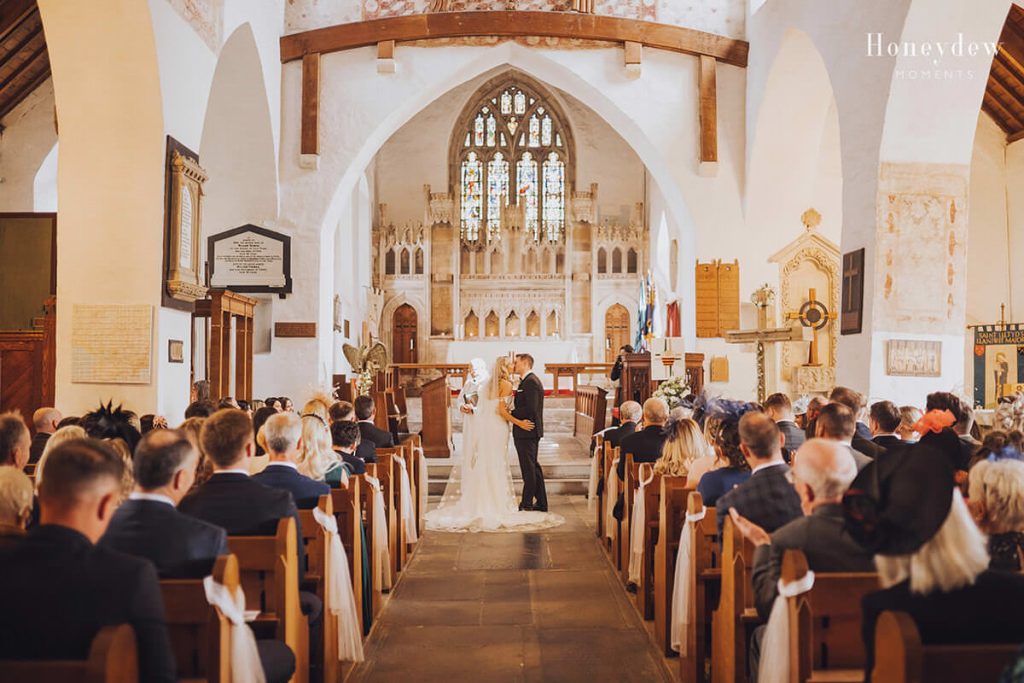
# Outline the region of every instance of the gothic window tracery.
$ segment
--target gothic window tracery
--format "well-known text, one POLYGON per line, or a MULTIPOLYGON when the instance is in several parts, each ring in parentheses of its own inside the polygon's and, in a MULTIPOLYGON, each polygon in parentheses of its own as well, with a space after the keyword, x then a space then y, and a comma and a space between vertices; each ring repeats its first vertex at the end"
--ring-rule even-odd
POLYGON ((516 204, 522 211, 525 231, 535 241, 559 242, 564 239, 566 224, 566 194, 570 189, 574 161, 571 146, 571 132, 549 96, 520 76, 510 76, 484 86, 464 114, 453 137, 452 176, 456 181, 455 193, 460 202, 460 234, 464 242, 500 241, 505 219, 503 209, 516 204))

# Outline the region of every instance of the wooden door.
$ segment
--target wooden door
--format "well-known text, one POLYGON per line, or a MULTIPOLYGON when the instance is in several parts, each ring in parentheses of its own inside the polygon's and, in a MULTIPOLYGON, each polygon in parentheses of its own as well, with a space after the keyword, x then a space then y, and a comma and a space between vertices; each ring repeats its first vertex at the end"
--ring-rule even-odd
POLYGON ((626 307, 620 304, 615 304, 607 310, 605 321, 606 353, 606 362, 614 362, 619 350, 623 345, 630 344, 630 316, 626 307))
POLYGON ((395 311, 393 318, 392 350, 393 362, 398 363, 417 363, 417 314, 414 308, 408 304, 404 304, 395 311))
POLYGON ((42 380, 43 358, 42 337, 31 339, 26 334, 24 338, 17 338, 0 339, 0 412, 17 410, 29 425, 34 411, 43 405, 43 384, 42 380))

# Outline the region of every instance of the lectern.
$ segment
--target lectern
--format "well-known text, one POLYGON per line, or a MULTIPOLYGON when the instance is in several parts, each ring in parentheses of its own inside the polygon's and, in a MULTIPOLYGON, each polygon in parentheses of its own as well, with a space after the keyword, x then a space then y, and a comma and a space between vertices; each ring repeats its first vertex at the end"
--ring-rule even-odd
POLYGON ((425 457, 441 458, 450 457, 453 450, 451 416, 451 393, 447 383, 447 377, 443 376, 429 382, 422 387, 422 438, 425 457))

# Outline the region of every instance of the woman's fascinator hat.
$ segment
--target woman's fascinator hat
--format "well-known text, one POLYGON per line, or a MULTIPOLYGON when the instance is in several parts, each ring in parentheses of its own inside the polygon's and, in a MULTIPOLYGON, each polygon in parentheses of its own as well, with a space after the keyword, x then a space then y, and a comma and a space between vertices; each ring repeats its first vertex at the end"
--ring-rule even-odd
POLYGON ((931 411, 914 426, 925 430, 926 434, 919 442, 901 452, 893 451, 883 454, 861 470, 843 498, 845 530, 862 546, 873 553, 883 555, 905 555, 914 553, 937 533, 949 514, 955 482, 954 464, 960 441, 948 427, 953 416, 947 411, 931 411))

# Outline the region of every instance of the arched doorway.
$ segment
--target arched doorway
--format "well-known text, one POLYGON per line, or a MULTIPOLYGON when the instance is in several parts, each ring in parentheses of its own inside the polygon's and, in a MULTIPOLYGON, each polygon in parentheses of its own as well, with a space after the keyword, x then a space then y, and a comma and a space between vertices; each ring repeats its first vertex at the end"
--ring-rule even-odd
POLYGON ((620 347, 630 343, 630 316, 626 307, 620 304, 614 304, 607 310, 605 318, 606 356, 606 362, 614 362, 620 347))
POLYGON ((404 304, 397 308, 393 316, 392 343, 392 355, 394 363, 417 363, 417 329, 418 317, 415 309, 408 304, 404 304))

